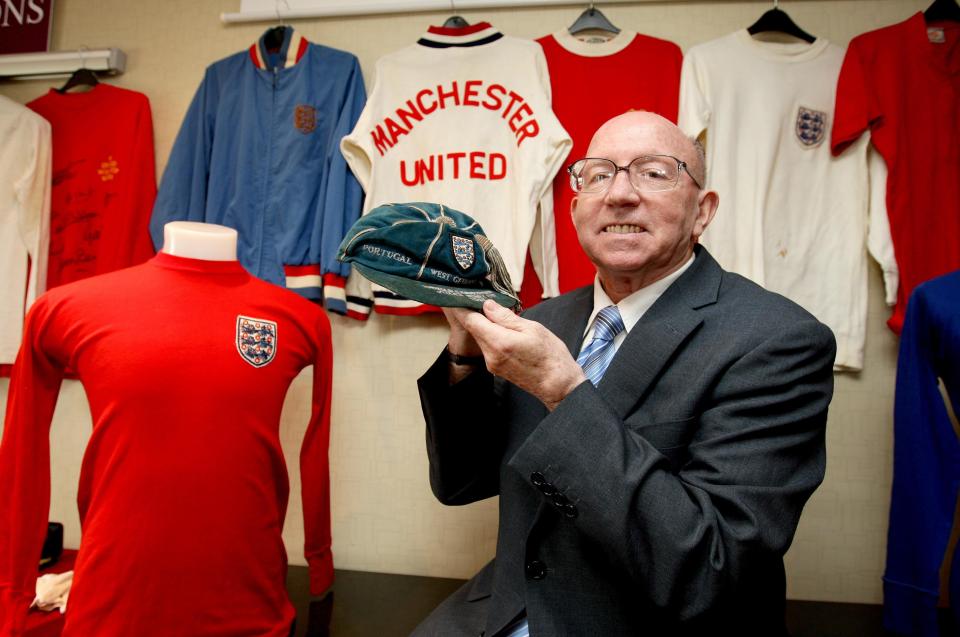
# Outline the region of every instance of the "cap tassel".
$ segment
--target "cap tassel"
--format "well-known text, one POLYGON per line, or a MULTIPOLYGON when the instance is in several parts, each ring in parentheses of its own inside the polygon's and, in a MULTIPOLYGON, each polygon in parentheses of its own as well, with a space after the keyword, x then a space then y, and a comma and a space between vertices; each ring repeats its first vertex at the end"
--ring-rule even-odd
POLYGON ((523 309, 521 303, 514 290, 509 274, 500 254, 487 237, 478 233, 475 237, 477 242, 483 250, 488 262, 490 266, 490 273, 487 277, 496 291, 508 296, 516 301, 514 306, 519 312, 523 309))

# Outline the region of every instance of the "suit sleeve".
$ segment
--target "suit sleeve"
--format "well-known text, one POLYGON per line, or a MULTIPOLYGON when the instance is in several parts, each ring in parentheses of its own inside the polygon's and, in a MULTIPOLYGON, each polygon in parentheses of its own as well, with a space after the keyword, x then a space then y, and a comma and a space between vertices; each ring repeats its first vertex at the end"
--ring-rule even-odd
POLYGON ((507 464, 526 479, 537 471, 564 493, 579 514, 560 523, 575 524, 614 570, 620 570, 657 607, 685 622, 705 616, 745 581, 755 581, 770 568, 772 556, 782 557, 789 546, 804 502, 823 479, 825 464, 824 435, 827 407, 832 391, 832 367, 836 344, 828 328, 810 319, 783 327, 729 364, 701 405, 697 405, 696 428, 678 469, 644 437, 626 425, 594 386, 585 381, 537 426, 507 464))
POLYGON ((329 588, 333 580, 333 562, 331 548, 330 486, 329 463, 330 413, 332 382, 332 348, 329 322, 324 314, 319 314, 316 333, 316 358, 314 363, 311 416, 301 448, 300 457, 301 491, 304 516, 305 556, 308 564, 311 594, 319 595, 329 588))
POLYGON ((50 309, 44 298, 34 304, 27 317, 23 344, 11 375, 2 439, 0 443, 0 637, 17 637, 23 634, 28 609, 34 596, 37 571, 49 515, 50 489, 50 452, 49 431, 62 378, 62 367, 50 353, 51 347, 48 341, 50 309))
POLYGON ((484 369, 479 369, 451 387, 448 382, 448 359, 445 351, 418 381, 421 404, 426 423, 426 438, 430 472, 430 485, 435 496, 442 504, 453 505, 467 504, 499 494, 499 469, 503 454, 505 441, 504 419, 498 415, 499 393, 493 376, 484 369))
POLYGON ((208 176, 218 95, 218 83, 212 69, 208 68, 204 78, 189 107, 173 146, 155 201, 149 227, 154 247, 158 250, 162 249, 164 224, 173 221, 204 221, 207 196, 208 176))
POLYGON ((363 191, 357 179, 350 170, 340 149, 340 141, 352 131, 365 105, 366 95, 359 62, 354 58, 345 93, 345 98, 340 110, 335 128, 327 150, 325 175, 327 182, 321 208, 318 212, 322 223, 318 224, 322 274, 324 287, 323 295, 326 308, 339 314, 346 314, 345 293, 346 278, 350 271, 350 265, 338 262, 336 256, 339 245, 348 230, 359 217, 363 204, 363 191))

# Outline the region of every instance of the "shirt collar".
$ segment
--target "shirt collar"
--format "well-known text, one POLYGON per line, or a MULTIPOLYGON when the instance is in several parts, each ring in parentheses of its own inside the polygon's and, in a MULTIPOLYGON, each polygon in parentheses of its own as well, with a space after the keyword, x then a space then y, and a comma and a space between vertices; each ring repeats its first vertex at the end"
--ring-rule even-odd
MULTIPOLYGON (((692 256, 677 270, 666 276, 629 295, 616 304, 625 328, 624 332, 628 333, 646 312, 670 286, 674 282, 692 265, 695 255, 692 256)), ((597 274, 594 284, 594 292, 593 309, 588 321, 586 335, 592 330, 595 318, 601 309, 614 304, 603 288, 597 274)))
POLYGON ((266 70, 273 67, 280 68, 288 68, 294 66, 304 55, 309 45, 308 41, 291 27, 287 25, 279 51, 272 54, 268 52, 264 42, 266 33, 257 40, 249 49, 249 54, 253 63, 257 68, 266 70))
POLYGON ((434 48, 467 47, 480 46, 500 39, 504 36, 488 22, 482 22, 462 28, 454 28, 430 26, 417 42, 418 45, 434 48))

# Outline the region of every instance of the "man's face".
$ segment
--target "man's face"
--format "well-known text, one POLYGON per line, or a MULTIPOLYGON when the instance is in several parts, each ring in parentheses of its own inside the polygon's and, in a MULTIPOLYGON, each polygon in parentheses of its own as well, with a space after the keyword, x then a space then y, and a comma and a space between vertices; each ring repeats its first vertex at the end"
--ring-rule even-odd
MULTIPOLYGON (((607 191, 599 193, 580 193, 574 198, 571 211, 580 242, 590 260, 594 263, 609 295, 612 283, 629 281, 634 291, 667 275, 685 262, 692 252, 694 244, 711 218, 716 206, 716 194, 700 191, 688 174, 681 173, 675 189, 657 192, 638 192, 632 185, 626 172, 620 171, 607 191)), ((671 155, 695 167, 697 158, 693 146, 677 128, 664 119, 651 113, 631 112, 610 120, 596 132, 586 156, 609 159, 619 166, 625 166, 641 155, 671 155)))

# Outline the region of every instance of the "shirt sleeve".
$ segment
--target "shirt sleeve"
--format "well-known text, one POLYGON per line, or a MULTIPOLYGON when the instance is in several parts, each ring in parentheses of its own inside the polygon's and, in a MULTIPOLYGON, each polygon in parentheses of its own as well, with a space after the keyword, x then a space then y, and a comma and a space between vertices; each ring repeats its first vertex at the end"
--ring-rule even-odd
MULTIPOLYGON (((542 49, 538 44, 534 54, 537 76, 544 98, 545 110, 537 118, 542 125, 543 145, 538 147, 539 156, 534 158, 533 168, 529 174, 533 181, 534 197, 530 204, 534 212, 532 225, 520 217, 530 212, 515 211, 515 227, 526 227, 530 229, 525 238, 527 245, 517 245, 510 253, 525 256, 529 248, 532 265, 540 278, 545 298, 559 294, 559 269, 556 248, 553 191, 553 180, 569 156, 573 143, 571 138, 552 110, 552 92, 547 61, 542 49), (539 225, 539 233, 535 230, 539 225)), ((518 291, 521 287, 524 263, 521 257, 513 284, 518 291)))
POLYGON ((864 132, 880 116, 878 104, 871 92, 859 40, 855 38, 847 49, 841 69, 837 86, 834 121, 831 134, 831 150, 835 156, 840 154, 864 132))
POLYGON ((49 431, 62 378, 62 366, 50 353, 49 336, 52 332, 49 307, 45 296, 37 302, 28 314, 23 343, 12 372, 9 388, 2 440, 0 444, 0 637, 17 637, 23 633, 28 609, 34 597, 37 571, 49 515, 50 489, 50 452, 49 431))
POLYGON ((896 302, 899 279, 898 267, 896 263, 886 204, 887 167, 882 155, 870 144, 867 152, 869 187, 868 222, 867 246, 870 254, 881 267, 885 288, 885 301, 888 306, 893 306, 896 302))
POLYGON ((132 156, 136 162, 135 182, 130 192, 129 214, 130 214, 129 258, 124 265, 129 266, 141 264, 154 256, 156 251, 152 245, 149 224, 157 192, 152 114, 149 101, 145 95, 138 95, 138 103, 136 127, 133 133, 133 143, 132 156))
POLYGON ((323 298, 327 309, 339 314, 346 314, 345 284, 350 270, 349 264, 339 262, 336 257, 339 244, 355 221, 359 218, 363 203, 363 191, 357 179, 350 170, 340 148, 340 142, 356 125, 366 101, 366 94, 359 62, 354 58, 346 89, 345 96, 331 142, 328 146, 325 171, 327 182, 322 203, 323 208, 319 212, 321 222, 318 226, 323 284, 323 298))
POLYGON ((30 139, 28 144, 31 154, 27 162, 27 168, 14 187, 17 200, 19 232, 29 255, 31 264, 25 301, 26 308, 45 290, 49 239, 52 162, 52 140, 50 123, 38 116, 33 119, 35 125, 21 128, 29 131, 30 139))
POLYGON ((939 315, 937 308, 957 308, 948 289, 931 287, 934 281, 917 286, 908 303, 901 336, 897 368, 894 414, 894 463, 886 567, 884 575, 884 627, 898 634, 937 635, 937 606, 940 590, 940 569, 950 536, 960 479, 960 446, 938 386, 938 371, 945 369, 944 358, 960 351, 958 338, 950 335, 949 320, 939 315))
POLYGON ((149 227, 154 246, 158 251, 163 245, 163 228, 166 223, 178 220, 204 222, 208 183, 208 171, 212 146, 215 114, 219 90, 213 70, 209 68, 189 107, 175 141, 155 201, 149 227))
POLYGON ((661 80, 659 99, 660 104, 658 112, 672 122, 676 123, 678 119, 680 86, 683 61, 683 55, 679 46, 670 43, 669 51, 664 62, 665 73, 661 80))
POLYGON ((680 81, 678 116, 678 126, 688 135, 695 137, 699 136, 708 126, 711 114, 709 103, 707 99, 708 88, 705 71, 699 63, 699 52, 695 46, 683 60, 680 81))
POLYGON ((333 580, 333 562, 331 548, 330 485, 328 450, 330 433, 330 412, 332 381, 332 348, 330 326, 326 316, 318 311, 316 334, 316 357, 314 362, 311 419, 306 430, 300 454, 301 489, 304 517, 305 555, 309 570, 311 594, 318 595, 328 589, 333 580))

